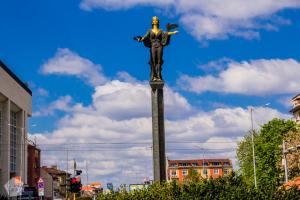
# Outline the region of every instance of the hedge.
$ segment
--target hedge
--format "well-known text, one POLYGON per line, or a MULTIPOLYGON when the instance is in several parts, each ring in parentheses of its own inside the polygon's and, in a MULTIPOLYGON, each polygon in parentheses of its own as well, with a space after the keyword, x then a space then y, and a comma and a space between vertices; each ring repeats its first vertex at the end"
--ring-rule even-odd
POLYGON ((245 183, 244 183, 241 177, 233 174, 230 177, 215 179, 179 184, 176 182, 166 183, 160 184, 156 183, 146 189, 129 192, 114 192, 110 194, 102 194, 98 196, 98 200, 188 200, 198 200, 231 200, 229 199, 235 200, 237 199, 242 200, 247 199, 268 200, 272 199, 285 200, 296 200, 300 199, 300 190, 296 187, 286 190, 282 187, 276 190, 272 189, 273 187, 265 185, 266 186, 258 188, 250 187, 245 183))

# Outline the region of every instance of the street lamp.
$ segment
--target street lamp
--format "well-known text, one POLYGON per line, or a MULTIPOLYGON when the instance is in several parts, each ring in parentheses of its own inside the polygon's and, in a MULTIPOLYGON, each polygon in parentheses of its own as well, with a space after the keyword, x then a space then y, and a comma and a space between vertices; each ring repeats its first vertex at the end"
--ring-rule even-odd
MULTIPOLYGON (((251 121, 251 129, 252 135, 251 133, 252 145, 253 163, 254 177, 254 183, 256 189, 257 187, 256 171, 256 164, 255 153, 254 138, 254 133, 253 118, 253 114, 254 108, 252 107, 250 107, 251 121)), ((267 103, 265 104, 264 105, 264 106, 268 106, 272 103, 267 103)))

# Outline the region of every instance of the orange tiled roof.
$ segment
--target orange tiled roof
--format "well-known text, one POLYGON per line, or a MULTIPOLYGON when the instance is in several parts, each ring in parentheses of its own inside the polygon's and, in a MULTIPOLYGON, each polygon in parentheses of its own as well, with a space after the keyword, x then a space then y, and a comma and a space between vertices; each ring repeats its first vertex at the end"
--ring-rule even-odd
POLYGON ((93 187, 98 187, 102 186, 102 183, 98 182, 93 182, 89 185, 93 187))
POLYGON ((89 186, 82 186, 82 189, 80 190, 85 191, 93 191, 95 189, 93 187, 89 186))
POLYGON ((284 187, 287 189, 291 188, 294 184, 295 185, 299 188, 297 189, 300 189, 300 176, 296 178, 291 181, 289 181, 289 182, 284 184, 284 187))

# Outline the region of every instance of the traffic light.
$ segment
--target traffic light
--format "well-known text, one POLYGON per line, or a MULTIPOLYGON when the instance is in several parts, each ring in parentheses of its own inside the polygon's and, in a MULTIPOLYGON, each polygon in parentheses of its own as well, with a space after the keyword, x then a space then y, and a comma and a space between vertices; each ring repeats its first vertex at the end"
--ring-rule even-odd
POLYGON ((73 177, 71 178, 70 179, 70 192, 75 193, 77 193, 81 191, 81 188, 82 186, 80 177, 73 177))
POLYGON ((79 176, 82 172, 82 170, 76 170, 76 175, 79 176))

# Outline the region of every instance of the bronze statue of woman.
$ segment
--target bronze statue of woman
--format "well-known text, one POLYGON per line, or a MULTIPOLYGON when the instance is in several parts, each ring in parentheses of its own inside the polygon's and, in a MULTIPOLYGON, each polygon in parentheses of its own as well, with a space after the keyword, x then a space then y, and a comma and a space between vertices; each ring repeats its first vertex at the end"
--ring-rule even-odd
POLYGON ((167 24, 166 29, 167 27, 167 31, 162 31, 164 30, 159 29, 159 20, 157 16, 152 17, 152 29, 148 30, 144 37, 143 37, 138 36, 133 38, 139 42, 143 42, 146 47, 150 48, 150 59, 149 63, 151 68, 150 77, 150 81, 157 81, 162 80, 162 73, 161 75, 163 60, 163 48, 169 44, 171 35, 178 33, 178 31, 170 31, 171 29, 176 28, 177 28, 177 24, 167 24))

